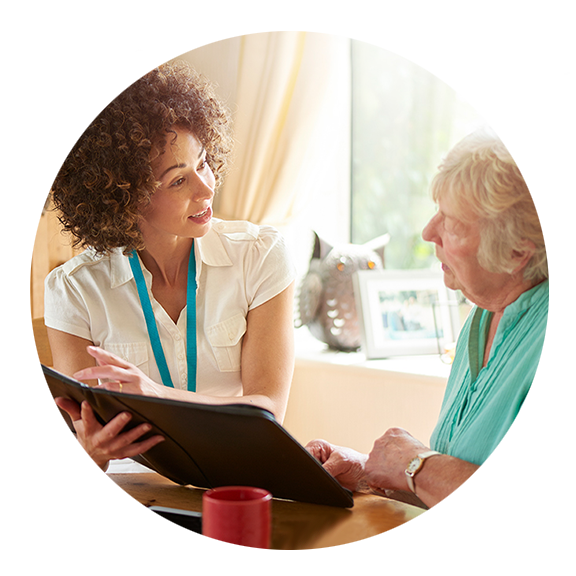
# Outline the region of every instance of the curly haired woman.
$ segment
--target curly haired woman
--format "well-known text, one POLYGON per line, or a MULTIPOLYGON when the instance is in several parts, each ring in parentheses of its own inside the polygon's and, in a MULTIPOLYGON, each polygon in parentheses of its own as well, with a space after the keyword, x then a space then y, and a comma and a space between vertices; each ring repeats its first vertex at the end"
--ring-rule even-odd
MULTIPOLYGON (((282 238, 275 229, 241 221, 229 222, 213 218, 212 206, 215 190, 226 170, 231 147, 228 113, 215 96, 212 87, 185 63, 160 65, 124 91, 92 122, 71 151, 53 184, 52 199, 64 227, 86 251, 52 271, 46 280, 45 319, 56 370, 116 391, 215 404, 235 402, 252 403, 271 411, 280 422, 284 417, 293 368, 292 300, 295 271, 282 238)), ((89 406, 61 398, 56 403, 71 416, 81 444, 104 470, 111 460, 137 456, 163 440, 157 436, 141 440, 150 427, 144 424, 128 432, 122 431, 131 416, 123 413, 101 427, 89 406)))

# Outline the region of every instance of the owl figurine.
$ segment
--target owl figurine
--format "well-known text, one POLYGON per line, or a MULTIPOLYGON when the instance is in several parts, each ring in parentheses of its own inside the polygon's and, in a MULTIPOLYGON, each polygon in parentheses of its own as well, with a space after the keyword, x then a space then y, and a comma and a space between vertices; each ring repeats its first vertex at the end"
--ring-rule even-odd
POLYGON ((298 296, 297 308, 299 317, 295 327, 307 326, 314 337, 327 344, 329 348, 342 351, 355 351, 361 346, 361 339, 352 278, 356 270, 384 269, 384 250, 390 238, 389 233, 361 245, 347 244, 333 247, 314 233, 314 247, 308 271, 301 283, 298 296))

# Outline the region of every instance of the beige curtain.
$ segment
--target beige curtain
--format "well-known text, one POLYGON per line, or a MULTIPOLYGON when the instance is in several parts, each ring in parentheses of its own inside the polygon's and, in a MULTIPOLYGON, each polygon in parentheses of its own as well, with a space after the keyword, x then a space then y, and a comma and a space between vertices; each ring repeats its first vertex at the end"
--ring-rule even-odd
POLYGON ((235 149, 234 164, 215 202, 216 216, 226 219, 242 219, 257 223, 266 223, 281 227, 289 223, 305 206, 310 189, 307 185, 314 169, 314 162, 309 158, 317 158, 319 148, 332 136, 326 132, 326 112, 331 113, 329 104, 337 85, 340 90, 343 62, 348 56, 348 40, 328 35, 300 32, 276 32, 250 35, 241 38, 236 96, 236 112, 234 121, 235 149))

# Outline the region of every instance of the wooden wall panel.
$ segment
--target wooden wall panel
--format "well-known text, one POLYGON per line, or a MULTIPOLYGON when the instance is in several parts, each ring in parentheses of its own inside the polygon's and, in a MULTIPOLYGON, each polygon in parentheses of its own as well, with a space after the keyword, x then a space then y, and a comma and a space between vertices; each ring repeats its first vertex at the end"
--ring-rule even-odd
POLYGON ((62 232, 60 224, 54 211, 48 208, 41 216, 35 241, 31 267, 31 304, 32 318, 41 318, 44 314, 44 279, 51 270, 73 257, 80 250, 72 248, 69 238, 62 232))

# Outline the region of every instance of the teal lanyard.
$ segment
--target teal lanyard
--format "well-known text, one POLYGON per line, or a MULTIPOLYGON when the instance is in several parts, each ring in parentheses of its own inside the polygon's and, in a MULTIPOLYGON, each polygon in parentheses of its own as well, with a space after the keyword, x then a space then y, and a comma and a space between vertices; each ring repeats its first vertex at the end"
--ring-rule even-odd
POLYGON ((469 386, 463 391, 464 395, 458 412, 454 418, 450 438, 453 437, 455 426, 459 426, 468 407, 472 395, 476 390, 477 385, 476 381, 482 368, 484 354, 492 313, 477 307, 474 313, 470 330, 468 346, 470 381, 469 386))
MULTIPOLYGON (((129 260, 136 283, 138 293, 145 319, 151 344, 156 362, 164 385, 170 387, 174 387, 160 339, 156 321, 139 259, 134 250, 129 255, 129 260)), ((187 289, 187 350, 188 380, 187 387, 189 391, 196 392, 197 349, 196 340, 196 268, 193 242, 191 249, 188 266, 187 289)))
POLYGON ((490 326, 490 322, 493 313, 477 308, 474 314, 472 321, 468 346, 471 380, 471 384, 474 384, 482 367, 487 338, 490 326))

